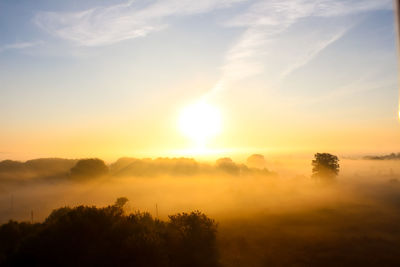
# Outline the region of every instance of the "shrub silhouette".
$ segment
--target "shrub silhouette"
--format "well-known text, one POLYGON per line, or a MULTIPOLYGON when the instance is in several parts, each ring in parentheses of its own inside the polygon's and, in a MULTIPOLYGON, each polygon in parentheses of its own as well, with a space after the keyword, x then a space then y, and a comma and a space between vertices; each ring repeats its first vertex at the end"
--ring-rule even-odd
POLYGON ((123 208, 125 204, 129 201, 126 197, 119 197, 114 204, 114 206, 118 207, 123 208))
POLYGON ((312 170, 312 176, 315 177, 329 178, 333 178, 338 175, 339 171, 339 160, 337 156, 327 153, 318 153, 314 155, 315 158, 312 162, 313 169, 312 170))
POLYGON ((217 266, 217 262, 216 259, 218 258, 216 240, 217 225, 214 221, 198 211, 196 211, 189 214, 185 213, 169 216, 170 222, 168 225, 168 239, 170 246, 170 254, 173 261, 173 266, 211 266, 217 266), (183 258, 182 255, 186 255, 183 258))
POLYGON ((93 178, 98 177, 104 175, 108 173, 108 168, 102 160, 98 159, 83 159, 78 161, 74 167, 72 167, 70 171, 73 178, 93 178))
POLYGON ((184 213, 171 216, 169 221, 165 222, 155 219, 148 213, 125 214, 122 207, 127 198, 119 198, 115 204, 104 208, 81 206, 73 208, 66 207, 54 210, 43 223, 31 224, 11 221, 0 227, 0 265, 11 266, 218 266, 218 261, 216 243, 216 223, 200 212, 184 213))

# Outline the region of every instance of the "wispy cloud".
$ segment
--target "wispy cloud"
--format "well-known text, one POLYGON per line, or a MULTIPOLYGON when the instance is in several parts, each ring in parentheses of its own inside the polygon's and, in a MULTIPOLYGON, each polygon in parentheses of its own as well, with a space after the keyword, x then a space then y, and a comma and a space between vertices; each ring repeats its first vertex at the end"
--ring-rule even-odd
POLYGON ((221 25, 228 27, 243 28, 243 32, 226 52, 224 61, 221 67, 221 76, 212 89, 208 92, 207 97, 228 87, 235 82, 262 73, 269 73, 271 77, 270 82, 278 83, 300 68, 306 65, 332 44, 338 40, 353 27, 354 23, 331 25, 327 27, 315 25, 306 29, 300 34, 286 38, 281 38, 288 30, 307 19, 312 18, 321 20, 348 17, 370 11, 392 8, 392 0, 241 0, 153 0, 140 3, 136 1, 130 1, 117 5, 97 7, 77 12, 39 12, 34 19, 35 23, 46 31, 55 36, 69 41, 80 46, 104 46, 127 40, 145 36, 168 26, 169 18, 205 13, 218 9, 228 8, 239 2, 249 2, 243 11, 234 10, 239 13, 221 25))
POLYGON ((32 47, 40 45, 44 42, 41 41, 36 41, 32 42, 21 42, 9 44, 1 45, 0 48, 0 53, 9 50, 18 50, 32 47))
POLYGON ((234 3, 246 0, 203 0, 199 1, 193 0, 158 0, 144 6, 139 6, 132 1, 122 4, 104 7, 98 7, 78 12, 67 13, 53 12, 41 12, 36 15, 34 19, 35 23, 43 29, 53 35, 73 42, 82 46, 101 46, 116 43, 121 41, 145 36, 152 32, 157 31, 165 27, 167 24, 166 18, 174 16, 184 16, 208 12, 215 9, 231 7, 234 3))
POLYGON ((300 67, 304 66, 314 58, 322 51, 331 44, 339 39, 349 30, 351 26, 349 24, 347 27, 338 29, 334 32, 330 33, 327 37, 322 37, 314 43, 309 44, 308 48, 303 50, 304 52, 299 55, 297 59, 296 57, 291 64, 284 69, 280 75, 279 79, 281 80, 300 67))
POLYGON ((278 80, 283 79, 300 67, 305 66, 328 46, 338 40, 351 28, 354 24, 341 25, 313 33, 315 27, 311 27, 301 35, 292 38, 290 46, 281 49, 286 54, 280 53, 277 48, 282 40, 278 37, 291 27, 307 18, 331 18, 348 16, 374 10, 387 9, 392 9, 392 2, 388 0, 377 1, 373 0, 351 0, 347 1, 321 0, 272 0, 268 1, 258 1, 251 5, 244 13, 237 16, 224 24, 229 27, 241 27, 245 28, 242 35, 226 54, 221 77, 214 87, 210 90, 209 95, 216 93, 235 81, 264 72, 268 65, 274 64, 274 69, 281 71, 273 77, 278 80), (277 52, 271 54, 271 50, 277 52), (308 38, 309 34, 313 38, 308 38))

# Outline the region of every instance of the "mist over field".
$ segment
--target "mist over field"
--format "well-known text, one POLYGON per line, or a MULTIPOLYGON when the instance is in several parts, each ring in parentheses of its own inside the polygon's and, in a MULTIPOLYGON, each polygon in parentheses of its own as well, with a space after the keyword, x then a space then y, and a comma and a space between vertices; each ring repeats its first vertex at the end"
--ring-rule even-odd
POLYGON ((399 96, 400 0, 132 0, 0 1, 0 266, 58 266, 214 267, 315 266, 319 267, 400 266, 400 101, 399 96))
POLYGON ((292 157, 266 160, 256 156, 243 163, 236 163, 228 158, 219 159, 214 163, 203 163, 190 159, 141 159, 123 158, 107 166, 107 170, 75 175, 78 160, 46 159, 25 163, 1 162, 0 221, 4 223, 10 220, 42 222, 53 209, 66 206, 88 205, 102 207, 114 202, 120 196, 130 199, 124 208, 126 212, 144 211, 164 221, 171 214, 200 210, 218 222, 218 232, 217 236, 221 265, 226 266, 245 266, 317 265, 322 264, 335 266, 339 263, 346 265, 357 264, 372 265, 400 263, 400 179, 400 166, 398 160, 340 159, 340 175, 332 180, 326 181, 311 177, 311 159, 292 157))

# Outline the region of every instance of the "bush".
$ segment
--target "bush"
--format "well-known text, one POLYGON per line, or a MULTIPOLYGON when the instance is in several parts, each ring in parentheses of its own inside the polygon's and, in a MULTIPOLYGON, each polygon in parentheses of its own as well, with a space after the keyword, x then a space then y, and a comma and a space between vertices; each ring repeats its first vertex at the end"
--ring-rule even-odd
POLYGON ((173 266, 211 266, 217 266, 217 260, 218 256, 217 251, 216 238, 217 226, 214 220, 210 219, 205 215, 197 211, 196 211, 189 214, 185 213, 169 216, 170 221, 168 224, 168 240, 170 251, 173 261, 173 266))
POLYGON ((164 222, 153 218, 150 214, 138 212, 133 214, 125 214, 121 204, 126 199, 120 199, 116 204, 103 208, 80 206, 73 208, 64 207, 53 211, 43 223, 33 224, 10 221, 0 227, 0 265, 17 266, 156 266, 218 266, 218 261, 216 243, 216 223, 200 212, 185 213, 170 216, 168 221, 164 222))

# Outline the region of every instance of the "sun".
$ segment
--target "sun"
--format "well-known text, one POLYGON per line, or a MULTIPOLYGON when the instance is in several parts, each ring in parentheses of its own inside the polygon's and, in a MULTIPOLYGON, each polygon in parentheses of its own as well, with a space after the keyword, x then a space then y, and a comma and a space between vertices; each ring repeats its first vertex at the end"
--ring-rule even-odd
POLYGON ((221 114, 219 110, 215 107, 203 101, 200 101, 184 108, 181 112, 179 120, 179 127, 181 131, 185 136, 189 138, 199 146, 205 146, 207 142, 210 138, 214 137, 220 133, 221 129, 221 114))

